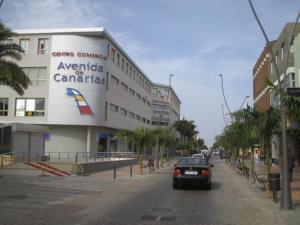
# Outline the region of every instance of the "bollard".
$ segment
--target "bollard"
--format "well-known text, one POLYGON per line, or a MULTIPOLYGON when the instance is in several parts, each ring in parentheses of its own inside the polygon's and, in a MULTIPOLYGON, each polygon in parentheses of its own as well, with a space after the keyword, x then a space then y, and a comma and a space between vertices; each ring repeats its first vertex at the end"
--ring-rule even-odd
POLYGON ((114 166, 114 173, 113 176, 114 174, 114 179, 116 179, 116 166, 114 166))
POLYGON ((130 177, 132 177, 132 164, 130 164, 130 177))
POLYGON ((273 201, 275 201, 275 203, 278 203, 278 197, 277 192, 281 190, 280 183, 280 174, 278 173, 270 173, 269 175, 268 173, 269 184, 269 188, 273 193, 273 201))

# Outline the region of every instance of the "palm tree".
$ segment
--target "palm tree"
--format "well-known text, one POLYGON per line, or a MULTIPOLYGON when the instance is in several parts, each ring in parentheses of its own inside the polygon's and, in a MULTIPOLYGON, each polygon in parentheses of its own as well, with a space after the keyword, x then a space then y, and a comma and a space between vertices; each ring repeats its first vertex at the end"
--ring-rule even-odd
POLYGON ((184 118, 181 120, 177 120, 173 125, 177 132, 178 131, 180 133, 181 139, 181 144, 185 151, 187 151, 191 150, 192 145, 191 144, 193 140, 193 139, 198 132, 197 130, 196 132, 196 125, 195 125, 193 120, 189 121, 184 119, 184 118))
POLYGON ((175 139, 175 136, 171 129, 167 127, 165 128, 160 128, 162 127, 152 130, 152 136, 153 144, 156 145, 156 167, 159 168, 159 160, 162 167, 163 165, 163 155, 168 155, 168 150, 172 143, 174 143, 175 139))
POLYGON ((24 72, 14 61, 8 60, 9 58, 15 60, 19 61, 23 52, 22 47, 17 44, 10 42, 9 39, 17 35, 16 33, 12 32, 9 28, 5 27, 3 23, 0 22, 0 84, 5 85, 10 87, 14 90, 20 95, 24 95, 24 90, 31 84, 30 80, 24 72))
POLYGON ((139 156, 139 161, 141 170, 141 174, 143 174, 143 164, 144 156, 146 152, 146 146, 150 145, 153 140, 152 137, 151 132, 149 129, 145 128, 137 128, 132 131, 132 138, 137 148, 139 156))

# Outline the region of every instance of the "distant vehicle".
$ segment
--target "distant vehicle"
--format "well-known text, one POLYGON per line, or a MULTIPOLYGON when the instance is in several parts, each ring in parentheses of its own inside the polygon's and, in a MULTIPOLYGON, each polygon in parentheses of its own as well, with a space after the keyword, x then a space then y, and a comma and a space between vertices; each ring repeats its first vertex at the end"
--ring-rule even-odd
POLYGON ((193 154, 192 157, 195 157, 205 159, 205 156, 202 154, 193 154))
POLYGON ((185 157, 180 159, 179 160, 175 166, 173 173, 173 187, 174 189, 179 188, 183 185, 198 185, 203 186, 207 189, 211 189, 211 168, 214 165, 210 165, 206 160, 199 157, 185 157))
POLYGON ((215 153, 216 156, 219 156, 220 155, 220 151, 218 149, 215 153))
POLYGON ((208 156, 210 153, 210 151, 208 150, 203 150, 202 149, 201 154, 208 156))

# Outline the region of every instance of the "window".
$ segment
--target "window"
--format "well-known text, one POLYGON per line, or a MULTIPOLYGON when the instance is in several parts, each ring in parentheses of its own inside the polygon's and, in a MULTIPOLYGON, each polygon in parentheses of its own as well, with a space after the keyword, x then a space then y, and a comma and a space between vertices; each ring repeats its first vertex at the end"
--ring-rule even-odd
POLYGON ((44 38, 40 38, 38 41, 38 54, 47 54, 48 52, 48 39, 44 38))
POLYGON ((125 63, 123 57, 121 61, 122 62, 121 67, 123 71, 124 69, 124 67, 125 63))
POLYGON ((106 90, 108 90, 108 86, 109 76, 109 72, 107 72, 106 77, 106 90))
POLYGON ((278 66, 278 51, 275 56, 275 61, 278 66))
POLYGON ((143 96, 142 101, 142 102, 146 104, 146 100, 143 96))
POLYGON ((296 87, 295 78, 295 73, 291 73, 291 81, 292 87, 296 87))
POLYGON ((109 59, 110 55, 110 45, 108 43, 107 50, 107 56, 109 59))
POLYGON ((25 117, 38 116, 44 116, 45 112, 45 99, 41 98, 31 99, 27 98, 29 99, 16 99, 16 116, 18 117, 22 117, 27 116, 25 117))
POLYGON ((127 110, 123 108, 120 108, 120 113, 125 116, 127 116, 127 110))
POLYGON ((270 66, 270 73, 273 74, 273 61, 271 61, 270 66))
POLYGON ((135 73, 136 73, 134 69, 133 71, 133 80, 135 80, 135 73))
POLYGON ((129 93, 133 96, 135 96, 135 91, 134 90, 130 88, 129 91, 129 93))
POLYGON ((150 108, 151 104, 149 101, 148 102, 147 100, 147 104, 150 108))
POLYGON ((141 100, 141 95, 137 93, 136 92, 136 96, 138 100, 141 100))
POLYGON ((150 124, 150 120, 147 120, 147 124, 150 124))
POLYGON ((122 90, 127 92, 128 88, 128 86, 122 82, 121 85, 122 90))
POLYGON ((6 40, 2 40, 1 43, 5 45, 8 44, 12 44, 13 40, 11 39, 4 39, 6 40))
POLYGON ((283 62, 284 60, 284 42, 281 46, 281 58, 283 62))
POLYGON ((117 66, 120 66, 120 56, 121 55, 117 54, 117 66))
POLYGON ((119 83, 119 79, 118 79, 112 75, 111 76, 111 83, 117 85, 118 87, 119 83))
POLYGON ((140 116, 136 114, 135 117, 136 115, 136 120, 140 121, 141 117, 140 116))
POLYGON ((130 65, 130 74, 129 72, 131 78, 132 76, 132 67, 130 65))
POLYGON ((134 113, 130 112, 129 113, 129 117, 133 119, 134 119, 134 113))
POLYGON ((32 85, 36 86, 37 85, 45 84, 47 79, 47 68, 45 67, 24 67, 23 70, 28 77, 30 78, 32 85))
POLYGON ((142 118, 142 122, 145 123, 146 123, 146 120, 143 116, 142 118))
POLYGON ((8 98, 0 98, 0 116, 7 116, 8 114, 8 98))
POLYGON ((111 58, 114 63, 115 60, 115 49, 111 48, 111 58))
POLYGON ((157 88, 152 88, 151 92, 153 96, 157 96, 157 88))
POLYGON ((20 39, 20 45, 23 50, 24 50, 24 54, 29 54, 29 44, 30 40, 28 39, 20 39))
POLYGON ((115 104, 110 104, 110 111, 113 112, 118 112, 118 106, 114 105, 115 104))
POLYGON ((127 62, 126 63, 126 72, 128 75, 128 68, 129 66, 127 62))
POLYGON ((107 113, 108 105, 107 100, 105 103, 105 121, 107 121, 107 117, 108 111, 107 113))

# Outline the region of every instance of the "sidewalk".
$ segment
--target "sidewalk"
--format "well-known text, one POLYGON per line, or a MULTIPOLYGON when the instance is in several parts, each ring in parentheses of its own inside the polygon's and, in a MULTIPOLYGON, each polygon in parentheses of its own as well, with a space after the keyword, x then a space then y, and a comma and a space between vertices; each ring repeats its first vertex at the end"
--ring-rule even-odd
MULTIPOLYGON (((298 166, 294 167, 293 182, 291 182, 291 185, 292 197, 295 208, 300 208, 300 167, 298 166)), ((258 176, 262 176, 267 177, 267 167, 262 160, 258 163, 255 163, 255 170, 258 176)), ((271 172, 277 173, 281 173, 281 171, 279 165, 274 165, 273 163, 271 170, 271 172)), ((249 167, 250 167, 250 163, 249 161, 245 161, 245 165, 249 167)))

